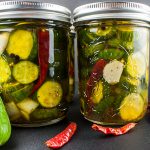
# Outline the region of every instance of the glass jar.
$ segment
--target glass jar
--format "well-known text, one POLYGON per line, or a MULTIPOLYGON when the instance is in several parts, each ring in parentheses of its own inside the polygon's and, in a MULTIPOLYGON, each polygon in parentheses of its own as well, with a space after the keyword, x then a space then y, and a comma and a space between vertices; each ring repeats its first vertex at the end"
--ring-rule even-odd
POLYGON ((11 1, 9 2, 0 2, 0 50, 0 74, 1 96, 2 97, 12 124, 12 125, 30 127, 41 126, 55 123, 65 118, 68 106, 67 99, 69 88, 69 81, 68 70, 69 66, 68 61, 68 49, 70 26, 70 12, 67 8, 57 5, 47 3, 33 2, 19 2, 11 1))
POLYGON ((69 68, 69 92, 68 99, 67 99, 70 104, 73 100, 75 89, 75 74, 74 69, 75 71, 74 66, 74 43, 75 35, 74 28, 72 25, 70 34, 69 39, 69 45, 68 54, 69 58, 68 56, 69 68))
POLYGON ((81 112, 87 120, 104 125, 121 125, 130 122, 136 122, 143 118, 147 108, 148 98, 148 92, 149 60, 149 26, 150 16, 148 13, 150 9, 148 6, 139 3, 123 2, 103 2, 101 3, 94 3, 81 6, 75 9, 74 14, 74 24, 76 28, 78 45, 79 79, 79 85, 81 109, 81 112))

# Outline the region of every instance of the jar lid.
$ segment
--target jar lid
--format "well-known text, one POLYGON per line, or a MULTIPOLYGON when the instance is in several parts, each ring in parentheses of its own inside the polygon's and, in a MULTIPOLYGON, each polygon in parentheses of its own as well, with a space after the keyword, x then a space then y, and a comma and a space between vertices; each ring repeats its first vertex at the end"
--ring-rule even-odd
POLYGON ((4 19, 19 18, 27 18, 44 19, 48 19, 55 20, 59 21, 70 22, 71 16, 71 11, 65 7, 59 5, 48 3, 39 2, 21 1, 2 1, 4 2, 0 2, 0 19, 4 19))
POLYGON ((106 19, 132 19, 145 21, 150 22, 150 7, 144 4, 131 2, 99 2, 95 3, 92 3, 80 6, 75 9, 73 15, 74 13, 74 22, 86 21, 89 20, 106 19))

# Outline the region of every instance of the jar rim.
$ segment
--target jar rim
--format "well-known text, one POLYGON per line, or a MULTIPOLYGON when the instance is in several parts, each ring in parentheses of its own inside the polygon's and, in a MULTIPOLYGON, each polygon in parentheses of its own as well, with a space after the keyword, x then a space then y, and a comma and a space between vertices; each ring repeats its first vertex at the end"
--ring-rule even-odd
POLYGON ((99 2, 82 5, 76 8, 75 9, 73 12, 73 21, 74 23, 83 21, 87 21, 101 19, 130 19, 139 20, 143 21, 150 22, 150 7, 147 5, 141 3, 129 2, 125 2, 121 1, 123 2, 99 2))
POLYGON ((26 18, 41 19, 45 19, 61 21, 70 23, 71 19, 71 11, 67 8, 63 6, 55 4, 47 3, 32 1, 3 1, 1 2, 0 3, 0 18, 3 19, 21 18, 26 18))

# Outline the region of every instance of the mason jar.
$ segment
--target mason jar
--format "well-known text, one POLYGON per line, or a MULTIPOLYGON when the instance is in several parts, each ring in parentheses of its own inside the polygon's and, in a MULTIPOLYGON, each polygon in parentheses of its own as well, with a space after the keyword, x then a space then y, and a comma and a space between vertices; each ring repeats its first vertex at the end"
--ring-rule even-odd
POLYGON ((13 1, 0 2, 0 81, 1 95, 12 124, 16 126, 31 127, 47 125, 55 123, 65 118, 68 106, 67 99, 69 88, 69 79, 68 72, 69 68, 68 57, 68 49, 70 26, 70 11, 66 8, 55 4, 35 2, 13 1))
POLYGON ((121 125, 130 122, 136 122, 143 118, 147 108, 148 98, 148 92, 149 60, 149 37, 150 7, 144 4, 129 2, 99 2, 84 5, 79 7, 74 10, 74 23, 77 34, 78 51, 79 81, 80 100, 81 106, 81 112, 86 119, 92 122, 104 125, 121 125))

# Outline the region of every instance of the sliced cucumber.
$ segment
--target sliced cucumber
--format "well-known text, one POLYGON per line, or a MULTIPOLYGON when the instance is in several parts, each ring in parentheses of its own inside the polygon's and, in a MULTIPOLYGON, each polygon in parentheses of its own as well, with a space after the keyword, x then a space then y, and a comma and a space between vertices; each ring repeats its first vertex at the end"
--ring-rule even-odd
POLYGON ((10 103, 5 103, 5 107, 11 121, 13 121, 19 119, 21 116, 20 112, 15 103, 13 102, 8 102, 10 103))
POLYGON ((131 93, 136 92, 137 92, 138 88, 140 85, 140 80, 135 78, 133 78, 129 76, 122 76, 119 83, 119 87, 120 87, 125 90, 129 91, 127 92, 133 92, 131 93))
POLYGON ((0 35, 0 55, 3 53, 6 48, 9 38, 10 33, 8 32, 1 32, 0 35))
POLYGON ((5 59, 4 58, 0 56, 0 83, 7 82, 11 75, 11 71, 9 66, 5 59))
POLYGON ((59 83, 52 81, 46 81, 40 88, 37 93, 37 97, 39 102, 43 107, 50 108, 57 106, 60 102, 62 98, 63 92, 61 85, 59 83))
POLYGON ((111 97, 106 97, 100 101, 101 102, 97 105, 95 107, 96 112, 101 113, 101 114, 105 113, 106 110, 110 108, 114 101, 114 97, 109 96, 111 97))
POLYGON ((83 55, 87 58, 93 55, 95 54, 93 53, 97 53, 104 49, 105 46, 104 43, 98 43, 90 45, 85 49, 82 49, 82 51, 83 55))
POLYGON ((117 28, 118 32, 118 37, 120 40, 129 42, 133 41, 134 35, 134 28, 130 26, 120 26, 117 28))
POLYGON ((126 69, 129 75, 134 78, 139 78, 146 73, 146 60, 144 56, 141 52, 136 52, 136 53, 129 55, 127 62, 127 64, 126 69))
POLYGON ((112 31, 112 27, 106 26, 104 27, 99 27, 97 30, 96 34, 99 36, 108 36, 112 31))
POLYGON ((108 83, 113 85, 114 84, 118 83, 120 80, 120 78, 122 74, 124 65, 120 61, 114 60, 110 62, 104 67, 103 73, 103 77, 108 83))
POLYGON ((22 88, 14 92, 10 93, 10 95, 12 98, 12 100, 16 101, 14 102, 19 102, 28 97, 31 93, 32 87, 33 89, 33 84, 30 84, 26 85, 22 88))
POLYGON ((26 112, 22 110, 20 111, 23 118, 28 121, 30 120, 30 115, 26 112))
POLYGON ((33 39, 32 32, 25 30, 17 30, 13 32, 12 33, 10 36, 10 37, 7 48, 6 50, 8 54, 12 54, 17 55, 22 59, 27 59, 29 56, 33 47, 33 39))
POLYGON ((99 83, 96 83, 95 87, 93 88, 91 98, 94 104, 98 104, 101 100, 103 97, 103 85, 101 81, 97 82, 99 83))
POLYGON ((38 55, 38 42, 37 35, 35 31, 34 30, 32 34, 33 40, 33 44, 34 42, 32 49, 28 58, 28 60, 31 60, 32 61, 36 59, 38 55))
POLYGON ((27 98, 22 101, 18 103, 17 104, 18 108, 23 111, 29 114, 35 110, 39 105, 37 102, 32 100, 33 99, 27 98))
POLYGON ((39 70, 37 65, 29 61, 21 61, 13 67, 13 73, 12 73, 14 78, 20 83, 23 84, 28 84, 34 81, 38 78, 39 70))
POLYGON ((124 98, 124 99, 121 104, 119 110, 120 108, 119 114, 120 112, 120 116, 123 120, 128 121, 133 121, 137 119, 143 114, 144 110, 144 102, 143 98, 138 94, 136 93, 132 93, 130 94, 124 98))
POLYGON ((48 119, 54 119, 59 117, 59 110, 56 108, 52 108, 50 109, 37 109, 31 113, 31 118, 36 119, 34 120, 48 119))
POLYGON ((27 85, 24 85, 17 82, 12 83, 14 82, 10 83, 4 83, 2 87, 2 94, 6 100, 11 101, 19 102, 20 101, 28 97, 30 94, 33 87, 33 84, 32 83, 27 85))

